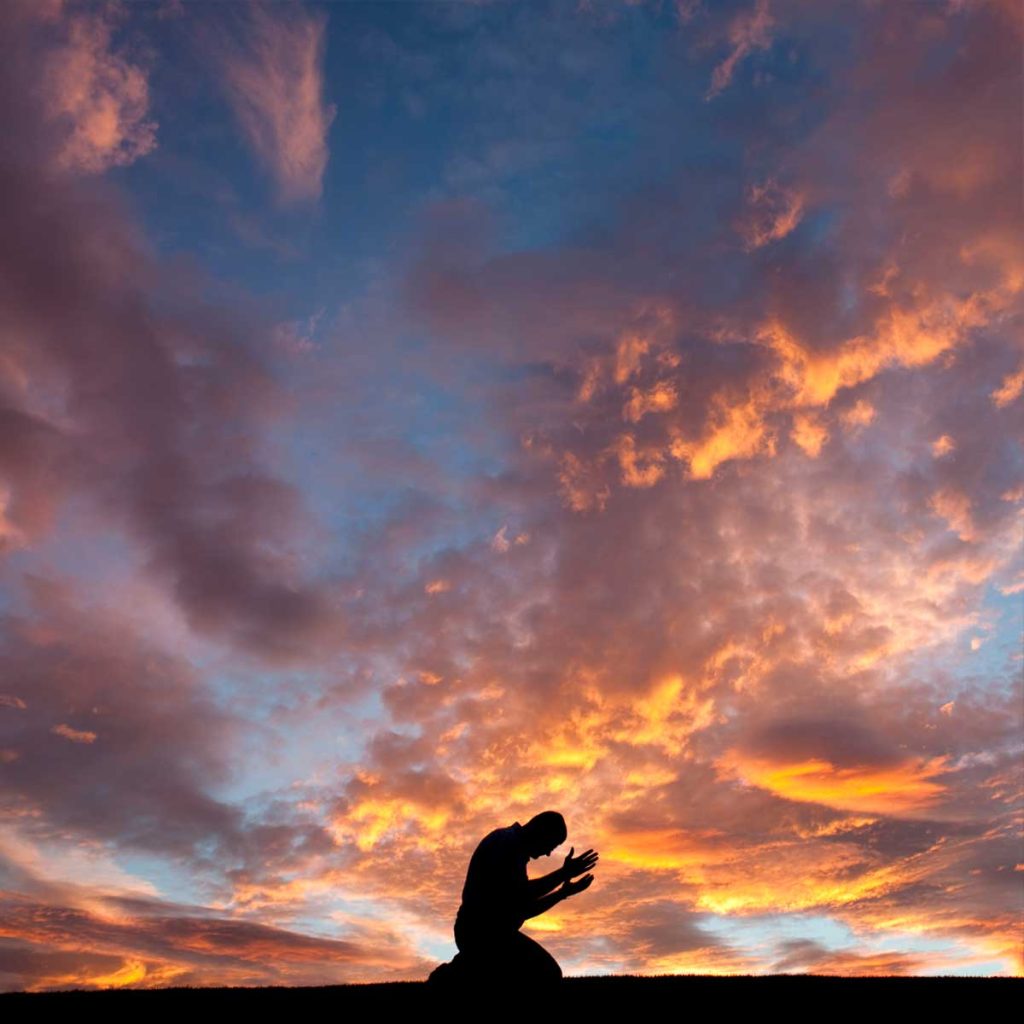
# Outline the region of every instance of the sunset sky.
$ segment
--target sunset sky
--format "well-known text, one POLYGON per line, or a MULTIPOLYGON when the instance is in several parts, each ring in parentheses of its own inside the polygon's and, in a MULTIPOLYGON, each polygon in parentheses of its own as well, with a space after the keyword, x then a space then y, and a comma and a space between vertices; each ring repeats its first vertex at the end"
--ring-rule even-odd
POLYGON ((570 840, 532 873, 559 867, 570 845, 601 853, 592 888, 525 926, 572 973, 1022 974, 1024 745, 1022 39, 1020 0, 597 0, 250 4, 2 0, 0 33, 0 991, 116 986, 316 984, 420 978, 456 952, 451 929, 469 856, 484 834, 550 807, 566 815, 570 840))

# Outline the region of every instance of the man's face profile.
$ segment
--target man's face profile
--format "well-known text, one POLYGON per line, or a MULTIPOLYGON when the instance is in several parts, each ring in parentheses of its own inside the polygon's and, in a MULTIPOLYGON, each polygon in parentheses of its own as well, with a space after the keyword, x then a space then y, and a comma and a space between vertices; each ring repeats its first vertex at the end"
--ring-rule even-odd
POLYGON ((559 843, 552 841, 550 837, 539 837, 533 845, 529 853, 530 859, 536 859, 542 856, 548 856, 559 843))
POLYGON ((568 837, 564 825, 564 820, 559 817, 551 818, 546 815, 541 815, 527 823, 526 830, 526 849, 530 859, 534 859, 548 855, 568 837))

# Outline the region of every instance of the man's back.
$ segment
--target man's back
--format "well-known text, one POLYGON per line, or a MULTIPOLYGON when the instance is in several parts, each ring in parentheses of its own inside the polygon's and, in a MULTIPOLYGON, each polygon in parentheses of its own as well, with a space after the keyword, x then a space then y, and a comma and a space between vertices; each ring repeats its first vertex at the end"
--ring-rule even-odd
POLYGON ((489 933, 505 933, 517 931, 524 922, 527 899, 527 864, 529 858, 520 836, 523 827, 517 822, 511 826, 493 831, 480 842, 470 861, 462 894, 462 902, 456 918, 456 939, 489 933))

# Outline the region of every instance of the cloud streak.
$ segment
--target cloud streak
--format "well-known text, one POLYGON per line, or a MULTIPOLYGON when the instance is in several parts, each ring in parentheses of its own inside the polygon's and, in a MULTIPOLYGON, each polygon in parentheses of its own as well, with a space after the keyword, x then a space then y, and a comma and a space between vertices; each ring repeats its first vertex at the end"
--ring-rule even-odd
POLYGON ((319 199, 329 155, 327 136, 337 108, 324 100, 324 34, 326 19, 320 14, 279 6, 255 5, 248 8, 238 37, 225 35, 215 48, 218 66, 231 106, 246 142, 275 181, 281 202, 292 203, 319 199))

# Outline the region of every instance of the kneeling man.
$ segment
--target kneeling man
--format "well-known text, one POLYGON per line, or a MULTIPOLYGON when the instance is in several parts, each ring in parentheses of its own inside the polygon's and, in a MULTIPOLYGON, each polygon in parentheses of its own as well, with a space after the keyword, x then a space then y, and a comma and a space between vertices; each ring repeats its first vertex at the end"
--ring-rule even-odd
POLYGON ((532 985, 556 982, 562 977, 559 965, 546 950, 519 930, 527 919, 540 915, 561 901, 588 888, 594 879, 590 872, 599 858, 592 849, 576 858, 572 847, 562 866, 545 876, 530 880, 527 873, 528 860, 548 855, 568 837, 563 815, 553 811, 543 811, 523 825, 517 822, 489 833, 480 843, 471 858, 454 929, 459 954, 451 964, 465 980, 501 980, 518 985, 532 985))

